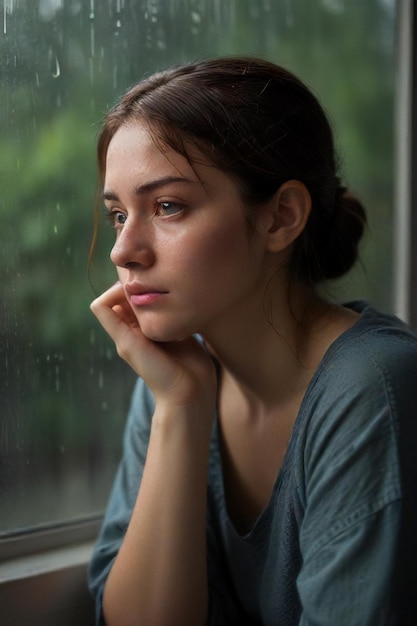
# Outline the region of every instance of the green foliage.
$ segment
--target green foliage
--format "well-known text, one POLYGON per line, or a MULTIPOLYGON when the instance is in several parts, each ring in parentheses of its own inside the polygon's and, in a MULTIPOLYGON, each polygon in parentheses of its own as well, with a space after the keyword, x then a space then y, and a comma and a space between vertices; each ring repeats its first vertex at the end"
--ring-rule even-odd
MULTIPOLYGON (((74 464, 84 454, 97 468, 117 456, 123 420, 134 378, 115 356, 113 347, 90 314, 89 303, 94 296, 87 269, 87 257, 92 234, 96 184, 95 161, 95 138, 104 112, 127 86, 154 70, 180 61, 224 54, 261 55, 282 64, 299 74, 318 94, 335 121, 344 169, 354 189, 360 192, 369 207, 372 234, 364 252, 367 268, 367 279, 360 272, 349 279, 357 295, 368 296, 384 306, 389 305, 392 196, 393 18, 387 3, 376 0, 293 0, 285 3, 266 0, 196 0, 97 2, 30 0, 11 2, 0 2, 5 31, 0 39, 0 176, 2 191, 0 198, 0 282, 3 296, 0 311, 0 364, 1 396, 4 400, 0 446, 0 459, 3 469, 13 465, 15 478, 24 482, 35 467, 74 464)), ((94 284, 99 291, 112 281, 115 274, 107 259, 111 232, 101 235, 92 273, 94 284)), ((5 491, 9 473, 5 470, 0 495, 5 491)))

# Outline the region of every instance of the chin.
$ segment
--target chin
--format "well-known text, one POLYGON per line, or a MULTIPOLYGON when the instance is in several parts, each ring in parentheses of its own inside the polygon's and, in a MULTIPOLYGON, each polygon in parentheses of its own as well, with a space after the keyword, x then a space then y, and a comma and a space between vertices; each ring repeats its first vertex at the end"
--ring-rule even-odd
POLYGON ((142 332, 146 338, 155 342, 166 343, 180 341, 198 333, 198 320, 192 316, 184 316, 170 313, 166 314, 143 312, 146 315, 137 315, 137 319, 142 332))
POLYGON ((146 324, 143 328, 141 325, 141 330, 146 338, 154 342, 165 343, 180 341, 194 334, 193 332, 188 333, 182 328, 164 328, 146 327, 146 324))

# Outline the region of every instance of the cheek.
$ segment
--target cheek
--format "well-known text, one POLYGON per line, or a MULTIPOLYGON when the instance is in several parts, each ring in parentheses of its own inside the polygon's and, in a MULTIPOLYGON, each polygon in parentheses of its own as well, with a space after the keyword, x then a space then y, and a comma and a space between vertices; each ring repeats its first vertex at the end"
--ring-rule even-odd
POLYGON ((182 240, 181 244, 177 246, 175 258, 173 256, 174 266, 178 263, 178 265, 187 270, 186 275, 198 277, 211 276, 219 272, 221 268, 228 267, 230 262, 238 253, 239 244, 236 240, 236 235, 230 232, 224 232, 226 229, 219 229, 210 233, 205 232, 201 237, 192 236, 182 240))
POLYGON ((210 265, 215 271, 232 269, 232 266, 240 265, 244 266, 248 261, 251 254, 250 249, 250 245, 246 231, 240 222, 233 227, 233 224, 218 229, 211 238, 201 242, 200 248, 202 256, 204 256, 206 263, 210 265))
POLYGON ((248 240, 245 232, 237 231, 226 231, 222 228, 222 232, 217 232, 213 238, 200 240, 194 248, 195 254, 181 265, 189 270, 182 275, 188 277, 189 285, 193 285, 197 298, 201 298, 201 302, 206 302, 208 289, 213 298, 222 301, 224 297, 228 297, 243 285, 244 288, 254 268, 254 261, 248 240))
MULTIPOLYGON (((200 253, 215 264, 222 259, 229 257, 240 257, 244 258, 248 253, 250 247, 246 224, 242 215, 240 213, 237 215, 230 215, 225 219, 215 225, 211 223, 207 224, 201 233, 196 246, 200 253)), ((227 207, 225 212, 227 216, 227 207)))

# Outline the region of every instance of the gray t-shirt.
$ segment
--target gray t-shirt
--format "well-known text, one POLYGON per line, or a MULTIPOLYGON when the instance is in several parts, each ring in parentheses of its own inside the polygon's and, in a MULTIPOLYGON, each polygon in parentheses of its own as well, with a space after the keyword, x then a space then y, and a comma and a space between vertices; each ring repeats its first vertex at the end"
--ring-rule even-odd
MULTIPOLYGON (((296 420, 291 440, 269 502, 249 533, 243 536, 237 532, 228 516, 225 501, 217 415, 211 443, 207 503, 208 574, 210 590, 210 612, 207 623, 211 626, 230 626, 246 624, 269 626, 413 626, 417 624, 416 596, 417 592, 417 337, 395 317, 381 314, 361 301, 349 305, 363 316, 330 346, 309 385, 296 420)), ((124 451, 90 567, 90 588, 96 597, 97 624, 104 624, 101 612, 102 591, 107 576, 124 536, 136 498, 144 465, 154 405, 153 397, 140 379, 133 395, 124 438, 124 451)))

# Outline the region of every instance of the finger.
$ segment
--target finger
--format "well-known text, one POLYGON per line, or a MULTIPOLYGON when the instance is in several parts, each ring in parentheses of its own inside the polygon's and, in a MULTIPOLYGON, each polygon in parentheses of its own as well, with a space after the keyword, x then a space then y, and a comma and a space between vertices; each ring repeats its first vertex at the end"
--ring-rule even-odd
POLYGON ((153 343, 143 335, 136 317, 130 305, 127 301, 121 283, 117 283, 93 301, 90 307, 100 323, 115 343, 118 354, 123 359, 135 370, 138 375, 146 375, 143 369, 151 371, 158 369, 161 357, 161 347, 153 343))
POLYGON ((103 327, 116 343, 122 339, 130 327, 139 327, 138 323, 129 304, 126 299, 121 283, 117 283, 109 289, 91 303, 90 308, 103 327))
POLYGON ((118 281, 92 302, 90 306, 91 310, 95 313, 96 308, 103 305, 111 307, 121 303, 126 300, 123 288, 120 282, 118 281))
POLYGON ((136 326, 138 323, 130 305, 126 300, 123 288, 120 283, 118 282, 91 303, 90 307, 93 313, 100 319, 101 314, 103 307, 112 309, 120 319, 131 326, 136 326))
POLYGON ((131 307, 127 302, 125 303, 118 304, 112 307, 114 312, 118 315, 121 320, 131 328, 139 327, 138 321, 131 307))

